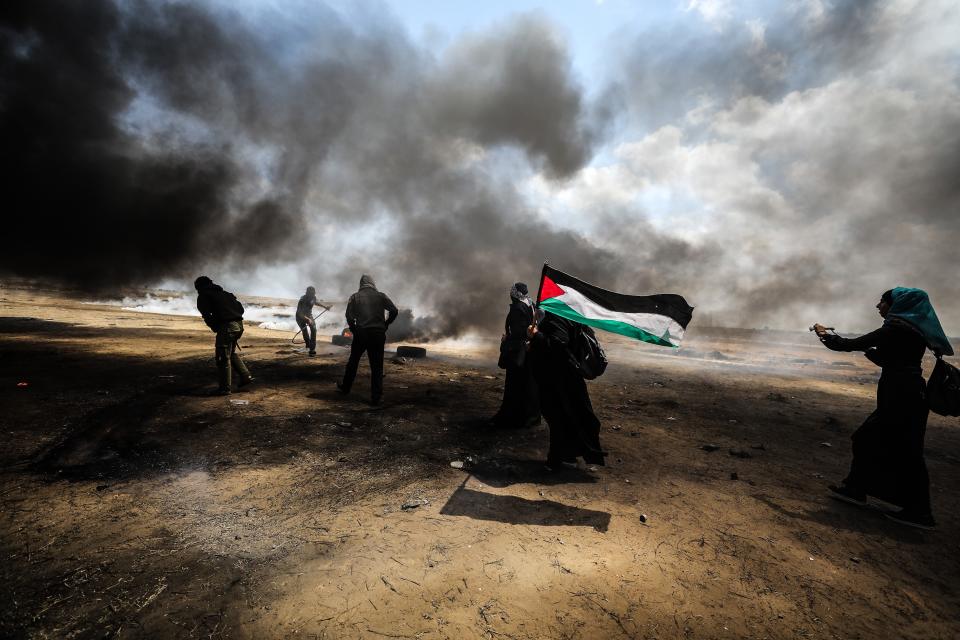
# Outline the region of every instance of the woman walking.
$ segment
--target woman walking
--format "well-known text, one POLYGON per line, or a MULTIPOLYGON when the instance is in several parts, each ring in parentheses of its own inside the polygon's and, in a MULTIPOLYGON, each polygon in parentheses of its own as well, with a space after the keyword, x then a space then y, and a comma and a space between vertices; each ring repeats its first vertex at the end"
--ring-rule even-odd
POLYGON ((549 449, 546 466, 548 470, 554 471, 562 469, 564 464, 576 463, 577 457, 582 457, 589 464, 604 465, 604 455, 599 440, 600 422, 594 413, 584 378, 576 366, 570 346, 584 326, 546 311, 543 318, 538 324, 532 324, 528 329, 531 345, 530 354, 534 374, 540 394, 541 411, 549 426, 549 449))
POLYGON ((888 518, 907 525, 928 529, 935 527, 930 504, 929 479, 924 457, 924 437, 928 414, 921 360, 927 347, 937 355, 952 355, 953 351, 925 291, 899 287, 884 293, 876 306, 884 322, 880 328, 863 336, 848 339, 828 333, 826 328, 818 324, 813 327, 824 346, 836 351, 863 351, 870 360, 882 368, 877 391, 877 408, 853 434, 853 458, 848 475, 839 486, 830 486, 833 497, 857 505, 865 506, 869 495, 900 507, 900 511, 886 514, 888 518))

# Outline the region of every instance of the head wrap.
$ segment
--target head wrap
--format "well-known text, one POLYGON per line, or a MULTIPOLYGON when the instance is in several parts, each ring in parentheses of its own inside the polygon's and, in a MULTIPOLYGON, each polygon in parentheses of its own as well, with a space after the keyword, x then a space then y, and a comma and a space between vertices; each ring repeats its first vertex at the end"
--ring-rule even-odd
POLYGON ((208 276, 202 275, 195 279, 194 285, 197 290, 208 287, 212 286, 213 284, 212 280, 208 276))
POLYGON ((521 302, 530 306, 532 306, 532 302, 528 295, 528 288, 526 284, 521 282, 517 282, 511 287, 510 294, 511 299, 521 302))
POLYGON ((901 287, 892 289, 892 304, 883 324, 905 324, 923 335, 929 348, 937 355, 953 355, 954 351, 942 328, 939 320, 926 292, 920 289, 901 287))

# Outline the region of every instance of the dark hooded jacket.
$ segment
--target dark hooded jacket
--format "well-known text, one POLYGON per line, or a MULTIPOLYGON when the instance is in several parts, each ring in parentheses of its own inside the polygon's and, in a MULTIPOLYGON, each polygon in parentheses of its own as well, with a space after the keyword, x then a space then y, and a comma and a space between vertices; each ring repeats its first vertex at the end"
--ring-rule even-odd
POLYGON ((217 331, 225 324, 232 321, 243 321, 243 306, 232 293, 226 291, 218 285, 211 283, 198 289, 197 307, 205 322, 212 330, 217 331))
POLYGON ((345 314, 348 325, 352 330, 361 329, 374 329, 385 330, 396 318, 399 311, 387 295, 377 290, 374 280, 368 275, 364 274, 361 278, 359 290, 350 297, 345 314), (384 312, 388 313, 388 318, 384 318, 384 312))

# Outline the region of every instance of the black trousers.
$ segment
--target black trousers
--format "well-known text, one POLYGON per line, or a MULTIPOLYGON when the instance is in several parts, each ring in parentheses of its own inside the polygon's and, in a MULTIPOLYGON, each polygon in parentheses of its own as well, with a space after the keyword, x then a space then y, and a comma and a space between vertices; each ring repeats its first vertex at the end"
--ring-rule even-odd
POLYGON ((311 351, 315 351, 316 347, 316 326, 313 318, 307 317, 297 316, 296 320, 301 330, 302 337, 307 348, 311 351))
POLYGON ((383 377, 383 365, 385 338, 385 330, 379 329, 358 329, 353 334, 351 351, 342 382, 343 392, 349 392, 352 387, 362 355, 366 352, 371 370, 371 396, 374 401, 378 401, 382 397, 383 377))

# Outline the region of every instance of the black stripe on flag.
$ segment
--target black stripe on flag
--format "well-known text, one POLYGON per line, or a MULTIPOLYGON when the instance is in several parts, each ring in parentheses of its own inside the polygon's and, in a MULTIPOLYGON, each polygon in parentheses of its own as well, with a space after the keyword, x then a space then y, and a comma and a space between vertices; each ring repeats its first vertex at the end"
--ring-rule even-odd
POLYGON ((646 296, 632 296, 609 291, 592 285, 544 264, 542 274, 548 277, 561 287, 568 286, 576 290, 589 299, 605 308, 615 311, 629 313, 647 313, 663 315, 671 318, 685 329, 692 318, 693 309, 682 296, 675 294, 657 294, 646 296))

